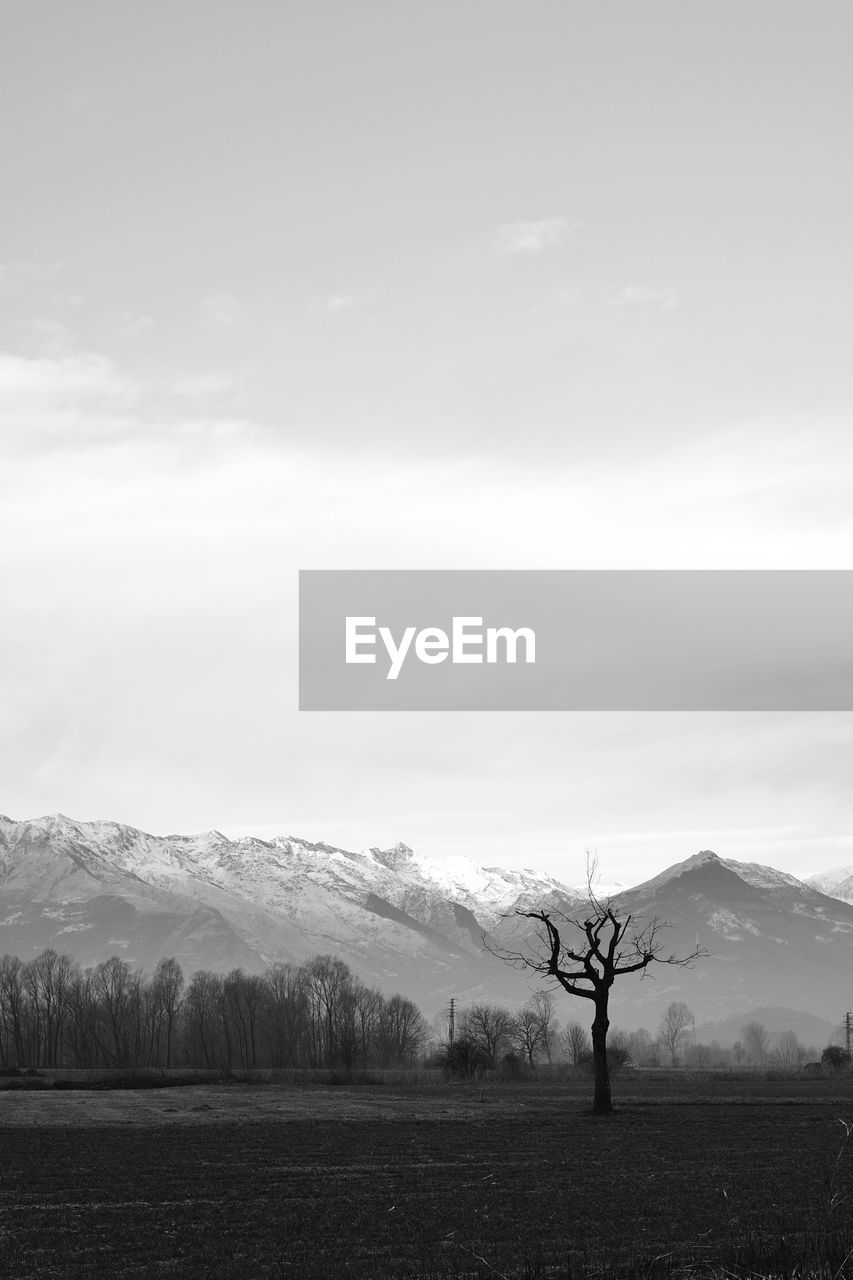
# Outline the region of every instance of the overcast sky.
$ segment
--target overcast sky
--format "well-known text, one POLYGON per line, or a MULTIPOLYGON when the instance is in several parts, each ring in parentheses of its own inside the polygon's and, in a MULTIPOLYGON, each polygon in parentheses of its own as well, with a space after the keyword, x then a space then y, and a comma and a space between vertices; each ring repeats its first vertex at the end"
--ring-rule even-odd
POLYGON ((804 874, 853 860, 853 717, 837 715, 318 715, 296 712, 296 576, 298 568, 853 568, 850 318, 853 206, 849 54, 853 15, 848 3, 469 0, 233 4, 180 0, 168 6, 10 2, 0 7, 0 603, 0 811, 23 818, 57 810, 164 831, 289 832, 355 847, 403 840, 430 853, 467 853, 487 863, 534 865, 577 880, 586 846, 598 850, 605 879, 638 879, 703 848, 804 874))

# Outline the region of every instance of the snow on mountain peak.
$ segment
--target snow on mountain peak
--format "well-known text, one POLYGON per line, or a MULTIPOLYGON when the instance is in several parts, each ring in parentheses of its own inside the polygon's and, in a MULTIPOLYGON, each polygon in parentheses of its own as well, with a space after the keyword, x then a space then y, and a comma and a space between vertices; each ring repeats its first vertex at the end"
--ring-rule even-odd
POLYGON ((80 830, 80 823, 60 812, 55 812, 57 813, 45 815, 35 820, 32 825, 41 826, 53 830, 57 829, 62 830, 70 828, 76 831, 80 830))
POLYGON ((805 882, 811 888, 827 896, 835 898, 848 903, 853 903, 853 866, 845 865, 820 873, 810 876, 805 882))
POLYGON ((686 860, 682 865, 685 870, 690 869, 710 863, 717 863, 721 861, 718 855, 709 849, 699 851, 699 852, 686 860))
POLYGON ((649 888, 661 886, 684 875, 704 867, 722 865, 722 861, 712 850, 703 850, 681 862, 670 866, 638 887, 649 888))
POLYGON ((402 842, 398 842, 392 848, 383 850, 373 846, 370 851, 374 858, 388 868, 394 870, 411 863, 414 858, 414 851, 408 846, 402 842))
POLYGON ((756 863, 744 863, 727 859, 719 859, 721 863, 747 883, 758 888, 768 890, 777 890, 781 888, 794 888, 800 891, 805 887, 804 883, 796 877, 788 873, 779 871, 772 867, 756 863))
POLYGON ((853 865, 846 864, 808 877, 805 882, 825 891, 838 886, 853 876, 853 865))
POLYGON ((640 888, 659 888, 686 875, 701 872, 706 875, 710 872, 718 875, 732 874, 750 888, 773 893, 789 892, 793 890, 800 894, 807 893, 815 887, 790 874, 762 864, 741 862, 720 857, 711 850, 703 850, 684 861, 669 867, 640 888))

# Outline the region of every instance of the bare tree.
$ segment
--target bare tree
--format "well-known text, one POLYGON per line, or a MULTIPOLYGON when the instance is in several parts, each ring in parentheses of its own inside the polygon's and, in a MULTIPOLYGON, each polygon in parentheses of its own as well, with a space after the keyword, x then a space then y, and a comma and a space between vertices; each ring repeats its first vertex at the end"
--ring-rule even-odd
POLYGON ((685 1002, 673 1002, 666 1009, 659 1025, 658 1034, 659 1042, 665 1046, 670 1052, 672 1064, 676 1064, 678 1048, 683 1038, 683 1032, 693 1023, 693 1014, 685 1002))
POLYGON ((103 1065, 98 1032, 99 1024, 98 1004, 94 984, 94 971, 91 967, 83 971, 75 967, 69 989, 66 995, 66 1003, 70 1056, 72 1065, 81 1068, 89 1068, 95 1065, 103 1065))
POLYGON ((356 979, 352 982, 352 1032, 355 1044, 355 1060, 366 1063, 374 1047, 378 1047, 384 1001, 381 992, 356 979))
POLYGON ((509 1010, 501 1006, 479 1004, 471 1007, 462 1018, 461 1034, 466 1036, 484 1052, 491 1067, 496 1064, 500 1049, 509 1041, 513 1024, 513 1017, 509 1010))
POLYGON ((223 997, 222 1012, 227 1040, 230 1052, 236 1054, 237 1063, 244 1069, 254 1069, 257 1065, 258 1027, 262 1004, 262 982, 258 976, 244 973, 242 969, 237 968, 228 973, 223 982, 223 997))
POLYGON ((308 988, 314 1045, 315 1065, 335 1065, 337 1050, 337 1032, 345 993, 352 981, 352 975, 346 963, 336 956, 326 954, 314 957, 305 966, 308 976, 308 988))
POLYGON ((651 1034, 646 1028, 642 1027, 630 1033, 629 1039, 630 1043, 630 1053, 631 1059, 635 1066, 644 1066, 657 1065, 657 1052, 658 1046, 651 1034))
POLYGON ((183 1018, 189 1056, 191 1061, 209 1068, 215 1065, 218 1038, 217 1017, 217 1007, 222 991, 222 979, 220 975, 204 970, 198 970, 192 976, 183 1003, 183 1018))
POLYGON ((398 993, 386 1000, 380 997, 377 1034, 384 1065, 405 1065, 411 1063, 424 1048, 430 1038, 429 1024, 412 1001, 398 993))
POLYGON ((704 1069, 709 1065, 711 1058, 712 1051, 708 1044, 701 1042, 697 1042, 687 1046, 685 1053, 685 1061, 687 1066, 691 1068, 704 1069))
POLYGON ((595 1077, 593 1114, 606 1114, 612 1111, 610 1080, 607 1056, 608 1008, 610 991, 617 978, 645 970, 654 963, 689 967, 696 958, 708 954, 704 948, 697 947, 685 956, 665 952, 661 932, 667 926, 655 918, 644 923, 636 922, 631 914, 622 915, 618 903, 599 901, 592 886, 597 865, 591 860, 588 864, 588 914, 582 919, 542 910, 515 913, 537 922, 537 934, 528 951, 520 952, 492 949, 503 961, 556 981, 568 994, 590 1000, 594 1006, 592 1036, 595 1077))
POLYGON ((54 1067, 61 1062, 63 1044, 64 1022, 67 1009, 67 995, 72 979, 74 966, 69 957, 48 949, 29 964, 26 969, 32 971, 32 988, 43 1013, 43 1040, 41 1060, 46 1067, 54 1067))
POLYGON ((553 1013, 554 1000, 552 991, 540 990, 534 994, 529 1005, 535 1010, 539 1017, 541 1025, 541 1047, 548 1063, 551 1062, 553 1045, 558 1032, 558 1023, 553 1013))
POLYGON ((766 1029, 763 1024, 757 1021, 751 1021, 742 1027, 741 1032, 743 1046, 747 1059, 755 1065, 762 1066, 768 1054, 769 1042, 769 1037, 766 1029))
POLYGON ((773 1054, 774 1062, 782 1069, 786 1071, 793 1071, 800 1068, 805 1060, 805 1049, 794 1031, 788 1030, 779 1035, 773 1054))
POLYGON ((271 1065, 278 1068, 300 1064, 307 1058, 309 1041, 309 978, 304 968, 278 963, 266 972, 266 1000, 263 1021, 265 1039, 271 1065))
POLYGON ((134 991, 133 975, 128 963, 117 956, 97 965, 93 972, 93 986, 98 1005, 102 1031, 99 1037, 101 1047, 107 1058, 109 1065, 123 1067, 130 1065, 132 1058, 132 1007, 134 991))
POLYGON ((25 1006, 26 1000, 24 974, 25 966, 18 957, 6 954, 0 961, 0 1065, 24 1065, 26 1057, 25 1038, 25 1006))
POLYGON ((513 1044, 526 1059, 531 1069, 535 1064, 536 1056, 543 1047, 543 1039, 544 1033, 542 1019, 540 1015, 532 1004, 528 1004, 513 1019, 510 1030, 510 1037, 513 1044))
POLYGON ((157 1057, 160 1062, 159 1043, 159 1035, 161 1028, 165 1035, 165 1059, 164 1064, 167 1068, 171 1067, 173 1034, 184 986, 184 979, 181 967, 175 958, 163 958, 157 964, 153 980, 153 994, 158 1020, 158 1052, 157 1057))
POLYGON ((564 1030, 562 1038, 562 1044, 572 1063, 573 1067, 577 1068, 583 1056, 589 1052, 591 1045, 588 1031, 580 1022, 570 1021, 564 1030))

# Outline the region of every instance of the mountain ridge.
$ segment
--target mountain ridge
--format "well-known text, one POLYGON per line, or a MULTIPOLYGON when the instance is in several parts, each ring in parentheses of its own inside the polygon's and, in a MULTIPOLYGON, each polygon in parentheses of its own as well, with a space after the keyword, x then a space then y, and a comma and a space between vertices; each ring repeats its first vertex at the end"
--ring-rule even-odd
MULTIPOLYGON (((228 838, 220 831, 159 836, 110 820, 83 822, 57 813, 21 822, 0 816, 0 951, 14 951, 26 959, 49 945, 87 964, 118 954, 148 969, 164 954, 174 954, 187 969, 240 967, 256 972, 277 961, 296 963, 322 951, 338 953, 359 975, 385 990, 400 989, 430 1009, 451 996, 522 1003, 537 986, 531 977, 502 965, 484 948, 521 950, 532 926, 519 912, 546 908, 558 917, 582 914, 587 891, 531 869, 484 867, 461 855, 440 859, 418 854, 406 844, 356 851, 290 836, 228 838)), ((639 916, 670 921, 672 941, 683 954, 699 939, 714 955, 690 971, 654 965, 645 982, 621 983, 614 988, 614 1015, 622 1022, 651 1023, 670 999, 686 999, 705 1020, 737 1014, 748 1007, 798 1004, 832 1020, 850 999, 841 977, 853 960, 853 905, 775 868, 723 858, 707 849, 614 896, 614 902, 639 916)))

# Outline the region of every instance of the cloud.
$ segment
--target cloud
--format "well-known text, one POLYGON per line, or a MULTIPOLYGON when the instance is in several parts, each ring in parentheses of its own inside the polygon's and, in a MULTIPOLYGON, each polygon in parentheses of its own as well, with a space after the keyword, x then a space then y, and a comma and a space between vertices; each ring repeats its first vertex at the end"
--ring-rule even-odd
MULTIPOLYGON (((0 766, 12 815, 60 808, 90 816, 117 816, 156 831, 251 821, 356 848, 400 838, 436 853, 464 847, 487 860, 535 858, 560 875, 568 850, 582 872, 583 847, 597 844, 612 879, 636 879, 702 846, 756 858, 775 831, 774 863, 787 828, 792 871, 834 830, 849 830, 847 787, 853 744, 853 717, 715 716, 465 716, 313 717, 295 711, 296 568, 573 567, 738 567, 744 560, 767 567, 843 567, 848 538, 806 526, 769 524, 767 512, 727 487, 743 463, 744 433, 739 430, 709 457, 682 454, 560 469, 548 457, 526 472, 513 460, 445 458, 405 463, 378 454, 299 450, 272 434, 236 448, 169 439, 161 449, 136 439, 93 460, 81 449, 12 469, 0 509, 0 557, 5 625, 0 630, 0 669, 8 731, 0 742, 0 766), (720 813, 705 809, 710 769, 720 813)), ((110 366, 94 362, 40 371, 53 389, 86 390, 93 410, 109 402, 110 366)), ((767 469, 768 449, 756 438, 752 451, 757 479, 767 469)), ((814 453, 838 462, 822 440, 814 453)))
POLYGON ((69 326, 52 318, 38 317, 29 326, 29 330, 38 343, 42 354, 50 356, 64 355, 70 352, 74 346, 74 335, 69 326))
POLYGON ((0 262, 0 290, 7 291, 16 291, 31 284, 35 281, 41 281, 55 275, 60 269, 60 263, 56 262, 47 263, 33 259, 26 259, 13 261, 0 262))
POLYGON ((53 294, 52 301, 55 306, 62 308, 67 308, 76 309, 84 305, 85 299, 82 295, 75 293, 58 291, 53 294))
POLYGON ((20 395, 44 403, 71 397, 75 398, 100 399, 124 393, 127 385, 107 359, 96 353, 85 352, 54 358, 28 358, 12 354, 0 354, 0 403, 6 404, 11 397, 20 395))
POLYGON ((154 328, 154 322, 152 318, 146 315, 129 312, 112 313, 108 318, 111 325, 115 332, 122 337, 132 337, 148 331, 154 328))
POLYGON ((242 307, 234 295, 226 291, 209 291, 195 307, 197 316, 205 326, 215 329, 232 329, 239 324, 243 316, 242 307))
POLYGON ((549 297, 542 301, 536 303, 529 308, 528 315, 532 318, 558 315, 575 310, 584 299, 584 295, 581 289, 567 285, 554 291, 549 297))
POLYGON ((237 386, 236 379, 227 375, 215 373, 182 377, 172 386, 172 394, 179 397, 192 398, 208 398, 234 392, 237 386))
POLYGON ((606 291, 604 297, 605 306, 617 308, 631 308, 642 307, 665 310, 675 310, 679 304, 679 298, 676 290, 671 287, 652 287, 644 285, 628 285, 621 288, 606 291))
POLYGON ((29 452, 57 446, 71 447, 82 442, 110 439, 127 434, 127 413, 134 400, 133 388, 105 356, 92 352, 65 353, 57 351, 32 358, 0 352, 0 418, 7 424, 2 437, 3 452, 29 452))
POLYGON ((366 294, 352 294, 340 292, 314 299, 311 303, 309 309, 310 314, 315 318, 321 319, 334 317, 362 306, 372 301, 372 295, 366 294))
POLYGON ((72 456, 122 444, 142 459, 170 457, 179 470, 191 455, 204 455, 208 443, 216 454, 216 443, 257 441, 266 436, 266 428, 240 412, 242 379, 217 372, 181 376, 169 384, 156 379, 145 382, 127 377, 105 355, 90 351, 66 352, 58 349, 32 357, 0 352, 0 457, 36 458, 48 465, 50 458, 60 456, 67 467, 72 456))
POLYGON ((580 221, 561 216, 535 221, 521 221, 502 225, 498 228, 493 237, 495 249, 499 256, 506 256, 524 253, 537 253, 560 246, 570 233, 580 227, 580 221))

